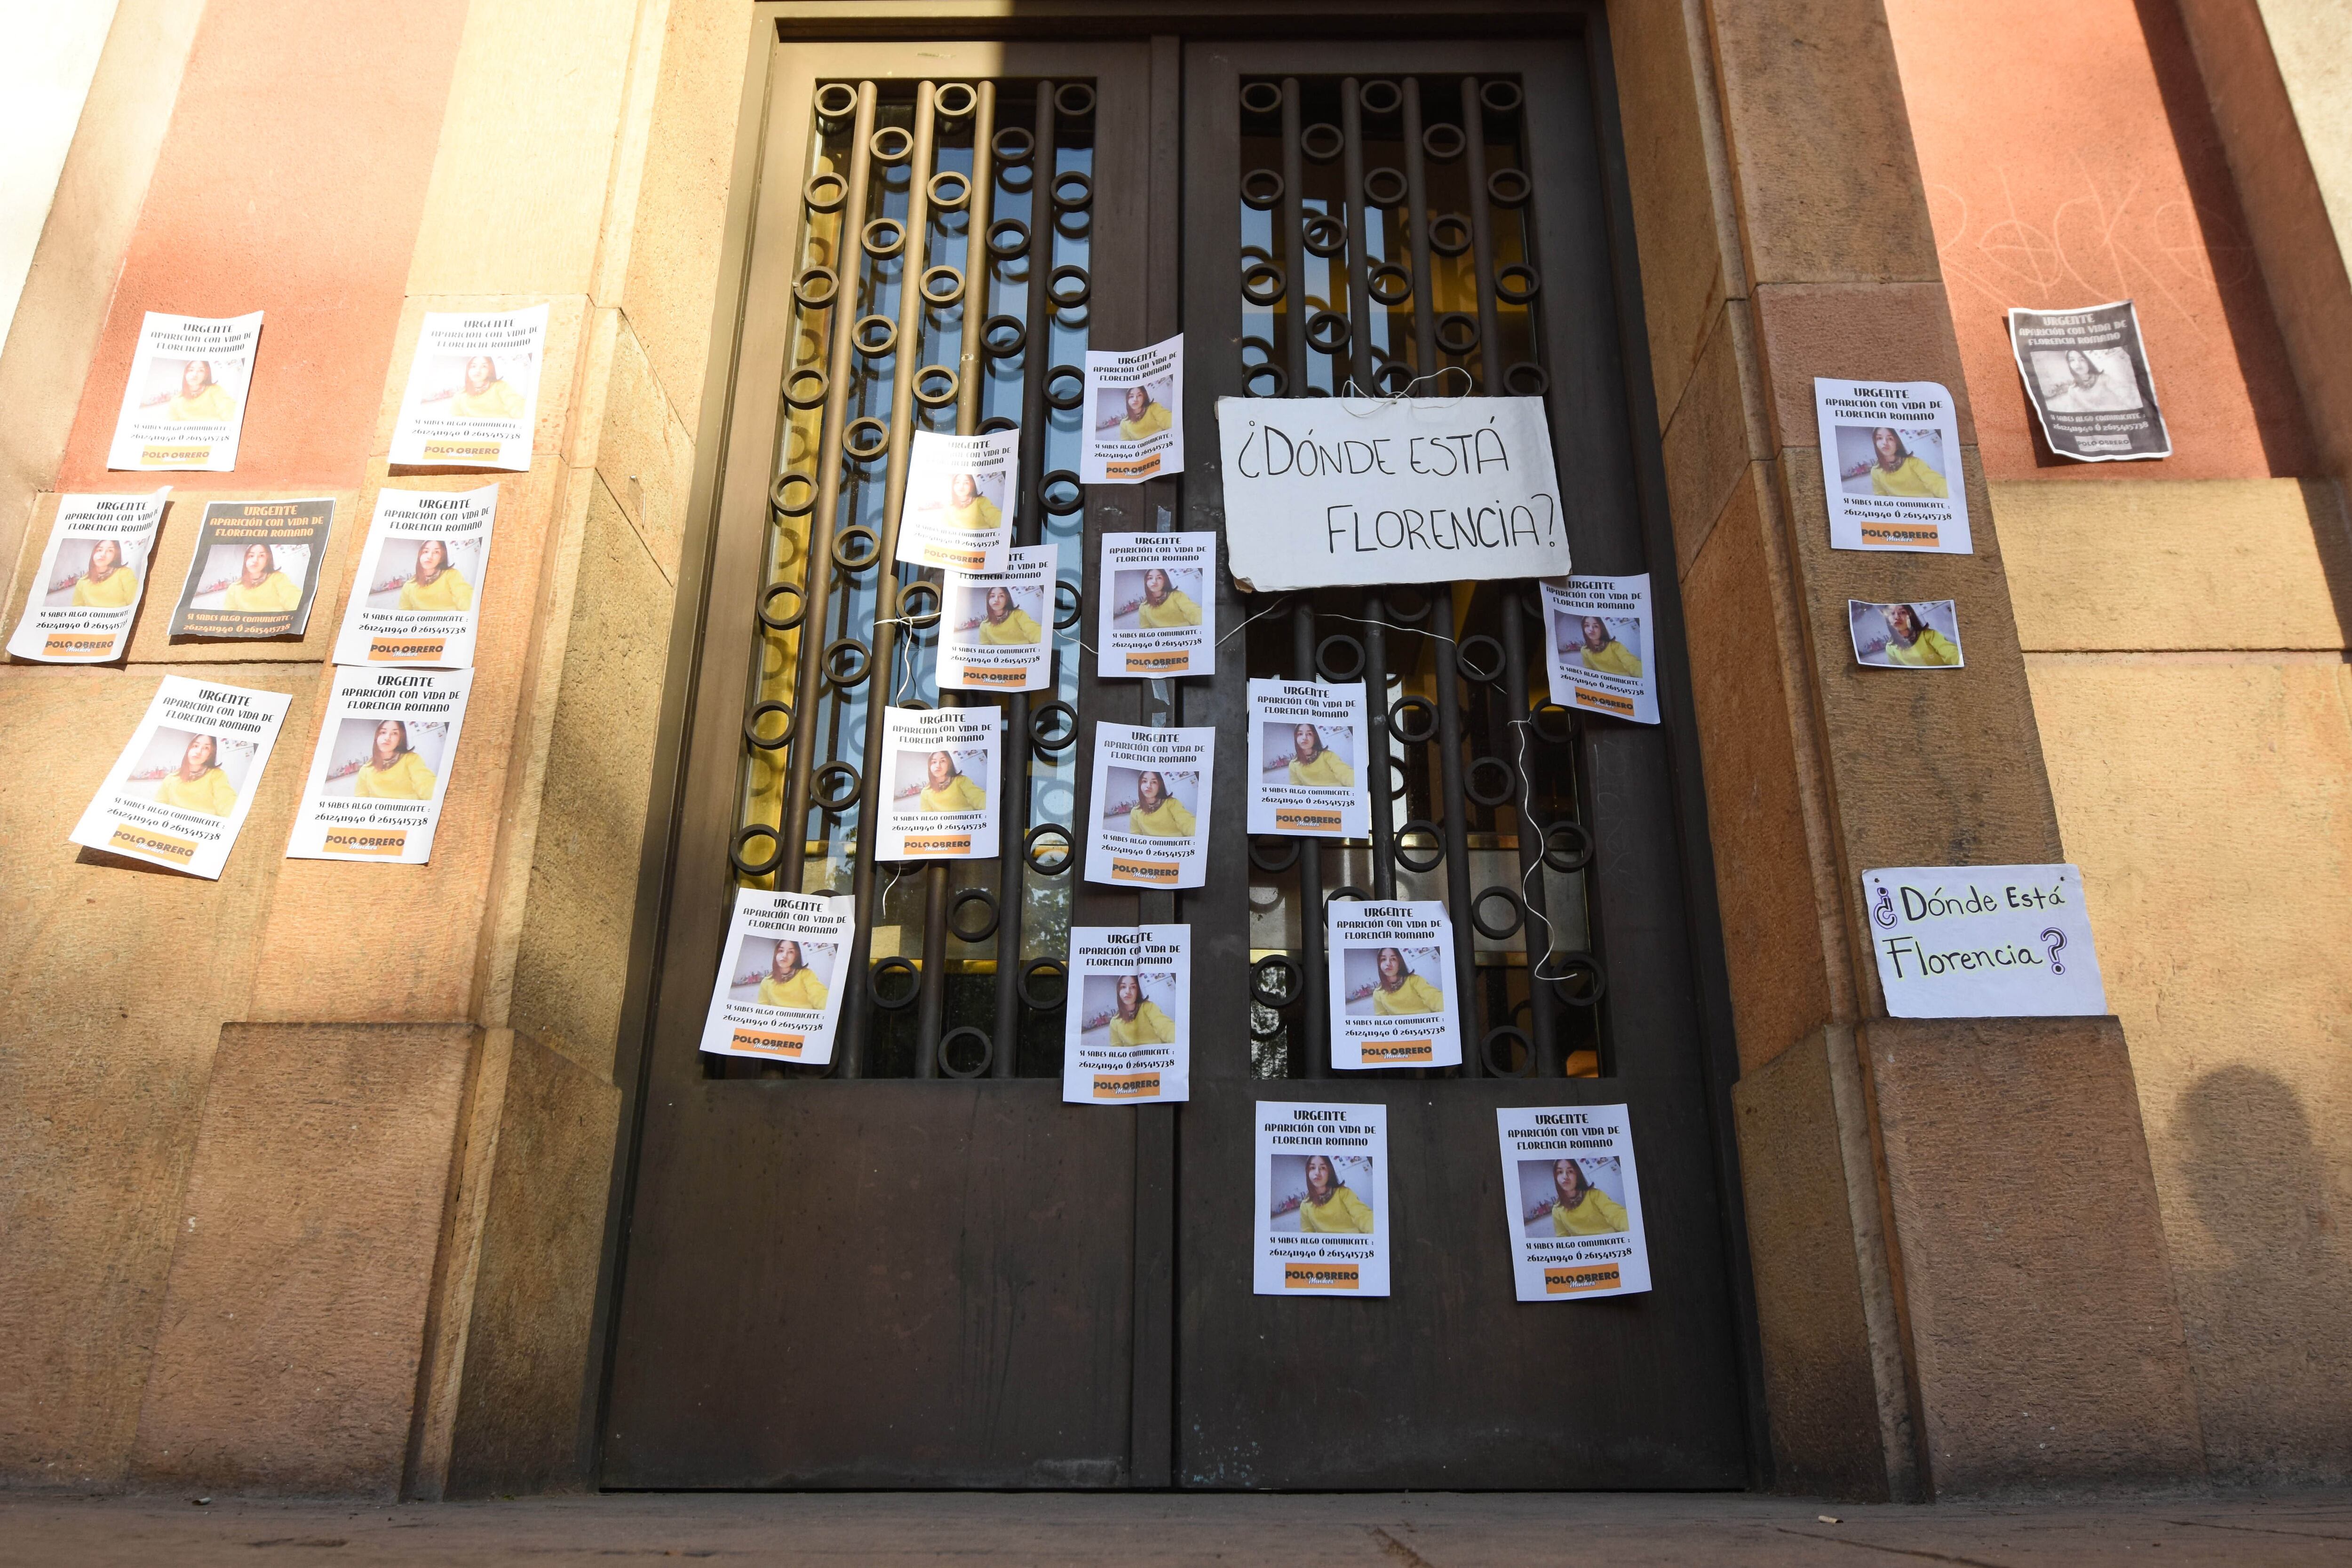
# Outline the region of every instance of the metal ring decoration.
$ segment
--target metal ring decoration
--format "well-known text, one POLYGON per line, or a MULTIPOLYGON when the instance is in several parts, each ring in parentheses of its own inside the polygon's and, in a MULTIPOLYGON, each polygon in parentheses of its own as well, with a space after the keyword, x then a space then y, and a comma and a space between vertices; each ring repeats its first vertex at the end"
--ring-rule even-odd
POLYGON ((1048 405, 1056 410, 1066 411, 1078 408, 1084 401, 1085 373, 1079 367, 1066 364, 1053 367, 1048 372, 1045 380, 1045 399, 1048 405), (1058 393, 1054 389, 1061 382, 1076 383, 1069 392, 1058 393))
POLYGON ((1460 126, 1441 122, 1426 126, 1422 138, 1423 152, 1432 160, 1446 163, 1461 156, 1468 145, 1467 137, 1460 126))
POLYGON ((1503 374, 1505 390, 1513 395, 1540 397, 1549 392, 1549 373, 1543 367, 1531 361, 1521 361, 1509 366, 1503 374))
POLYGON ((981 346, 986 355, 996 360, 1020 355, 1026 344, 1026 324, 1017 317, 1002 314, 986 319, 981 329, 981 346), (1009 332, 1009 338, 999 335, 1009 332))
POLYGON ((940 119, 948 120, 960 120, 971 115, 977 107, 978 96, 971 85, 960 82, 949 82, 936 89, 933 102, 934 110, 940 119))
POLYGON ((1091 179, 1084 171, 1075 170, 1061 171, 1055 174, 1051 184, 1052 204, 1056 211, 1082 211, 1089 208, 1094 199, 1094 186, 1091 179), (1065 194, 1066 187, 1075 187, 1072 193, 1065 194))
POLYGON ((804 308, 814 309, 826 308, 832 304, 839 294, 839 276, 833 267, 811 265, 793 280, 793 293, 796 301, 804 308))
POLYGON ((982 420, 976 433, 982 434, 1000 434, 1018 429, 1018 421, 1007 416, 996 415, 982 420))
POLYGON ((835 82, 819 88, 814 96, 814 108, 819 115, 829 120, 841 120, 854 113, 857 101, 856 89, 845 83, 835 82))
POLYGON ((840 814, 856 804, 862 793, 863 782, 858 769, 847 761, 833 760, 820 765, 812 775, 812 802, 829 814, 840 814))
POLYGON ((1387 605, 1389 615, 1394 621, 1417 626, 1427 621, 1433 610, 1434 601, 1423 588, 1406 584, 1391 593, 1387 605), (1417 596, 1417 605, 1412 610, 1405 609, 1395 595, 1410 591, 1417 596))
POLYGON ((1352 634, 1332 633, 1323 638, 1315 648, 1314 662, 1318 674, 1324 680, 1339 684, 1348 683, 1360 677, 1365 668, 1367 654, 1362 642, 1352 634), (1343 654, 1352 655, 1352 662, 1344 664, 1331 655, 1335 645, 1343 654))
POLYGON ((1279 172, 1271 169, 1255 169, 1243 175, 1240 184, 1240 196, 1244 204, 1254 210, 1264 211, 1271 210, 1282 201, 1286 190, 1286 183, 1279 172))
POLYGON ((1410 184, 1407 175, 1402 171, 1389 166, 1370 170, 1363 178, 1363 193, 1366 203, 1372 207, 1384 208, 1401 205, 1409 199, 1410 184))
POLYGON ((1566 744, 1573 738, 1571 710, 1556 702, 1545 701, 1530 710, 1529 726, 1538 739, 1549 744, 1566 744), (1557 730, 1547 727, 1546 718, 1554 714, 1560 716, 1560 722, 1557 730))
POLYGON ((852 422, 843 431, 842 450, 853 460, 866 461, 880 455, 888 449, 888 432, 887 424, 878 418, 868 416, 852 422))
POLYGON ((800 585, 787 581, 772 584, 759 595, 755 613, 761 624, 771 632, 793 631, 802 623, 805 613, 805 596, 800 585), (793 597, 793 606, 790 613, 780 615, 772 612, 772 602, 777 596, 787 593, 793 597))
POLYGON ((1534 971, 1538 976, 1553 986, 1559 999, 1573 1007, 1587 1008, 1595 1005, 1606 992, 1607 973, 1590 952, 1548 953, 1534 971), (1587 983, 1581 991, 1570 990, 1569 982, 1577 975, 1583 976, 1587 983), (1567 972, 1557 974, 1547 972, 1555 967, 1563 967, 1567 972))
POLYGON ((1054 102, 1057 114, 1063 119, 1074 120, 1082 120, 1095 111, 1097 97, 1094 88, 1083 82, 1070 82, 1063 85, 1055 91, 1054 102))
POLYGON ((1511 263, 1496 268, 1493 280, 1493 287, 1497 298, 1510 304, 1525 305, 1532 302, 1539 294, 1541 284, 1540 276, 1533 267, 1522 263, 1511 263))
POLYGON ((1055 611, 1054 624, 1055 630, 1066 630, 1078 624, 1083 616, 1083 593, 1078 584, 1065 579, 1056 579, 1055 586, 1055 611), (1064 608, 1064 592, 1068 596, 1067 609, 1064 608))
POLYGON ((1286 393, 1288 387, 1287 371, 1279 365, 1269 361, 1244 366, 1244 394, 1251 397, 1281 397, 1286 393), (1261 377, 1271 379, 1271 390, 1260 392, 1257 384, 1261 377))
POLYGON ((1371 379, 1374 391, 1387 396, 1394 397, 1402 396, 1414 379, 1411 365, 1403 361, 1391 360, 1383 363, 1374 371, 1371 379))
POLYGON ((955 893, 950 902, 946 921, 949 935, 969 943, 979 943, 994 935, 1000 924, 999 904, 994 894, 981 887, 966 887, 955 893), (966 930, 958 922, 962 908, 974 902, 983 904, 986 915, 985 925, 976 931, 966 930))
POLYGON ((1398 832, 1391 851, 1399 865, 1411 872, 1423 874, 1434 870, 1444 861, 1445 851, 1443 834, 1437 823, 1425 818, 1408 821, 1398 832), (1416 833, 1424 834, 1434 841, 1427 849, 1425 859, 1416 860, 1407 852, 1414 847, 1405 843, 1406 838, 1416 833))
POLYGON ((1390 775, 1390 797, 1391 800, 1409 800, 1410 789, 1410 775, 1405 764, 1392 753, 1387 759, 1390 775))
POLYGON ((1258 836, 1248 840, 1248 854, 1251 864, 1262 871, 1277 873, 1289 870, 1297 863, 1301 851, 1301 841, 1292 838, 1276 838, 1258 836), (1278 846, 1285 853, 1265 848, 1269 843, 1278 846))
POLYGON ((1346 225, 1328 213, 1309 214, 1302 222, 1302 242, 1308 252, 1322 258, 1341 255, 1348 246, 1348 232, 1346 225))
POLYGON ((946 365, 935 364, 923 367, 917 372, 911 391, 914 401, 927 408, 941 408, 956 402, 960 390, 960 377, 954 369, 946 365))
POLYGON ((815 366, 803 366, 790 372, 785 380, 783 390, 785 400, 793 408, 805 410, 822 405, 829 390, 829 374, 824 369, 815 366))
POLYGON ((1364 114, 1381 117, 1396 113, 1402 105, 1402 94, 1397 83, 1385 79, 1375 79, 1362 84, 1359 96, 1359 107, 1364 114))
POLYGON ((1525 903, 1519 894, 1507 884, 1494 884, 1477 893, 1471 900, 1470 911, 1472 923, 1478 932, 1491 939, 1503 940, 1516 935, 1525 925, 1527 914, 1525 903), (1497 898, 1507 903, 1511 913, 1508 925, 1499 927, 1488 922, 1484 914, 1486 904, 1497 898))
POLYGON ((1068 968, 1065 960, 1048 956, 1028 959, 1016 971, 1016 993, 1024 1007, 1036 1012, 1051 1012, 1065 1006, 1068 998, 1068 968), (1050 968, 1063 979, 1063 995, 1049 1001, 1037 998, 1029 988, 1032 977, 1040 972, 1050 968))
POLYGON ((1446 353, 1458 356, 1469 354, 1479 347, 1479 337, 1476 317, 1464 312, 1447 312, 1437 316, 1433 334, 1438 347, 1446 353))
POLYGON ((923 298, 928 304, 937 308, 951 306, 961 300, 965 290, 965 279, 961 271, 954 267, 942 264, 929 267, 921 276, 919 286, 923 298))
POLYGON ((1515 114, 1520 108, 1523 99, 1521 88, 1517 82, 1504 78, 1496 78, 1483 84, 1480 90, 1481 102, 1488 111, 1499 116, 1515 114))
POLYGON ((1412 276, 1403 267, 1391 262, 1381 262, 1369 268, 1367 274, 1367 291, 1372 300, 1379 305, 1391 308, 1402 305, 1411 298, 1412 288, 1412 276))
POLYGON ((842 175, 828 171, 814 174, 805 183, 803 194, 805 204, 813 213, 829 214, 839 210, 845 203, 848 184, 842 175))
POLYGON ((863 525, 853 525, 835 535, 831 547, 831 557, 835 565, 845 572, 857 572, 874 565, 881 557, 880 540, 875 528, 863 525))
POLYGON ((1260 80, 1245 84, 1241 88, 1239 97, 1241 109, 1246 113, 1263 116, 1277 112, 1282 105, 1282 90, 1278 84, 1271 81, 1260 80))
POLYGON ((908 236, 906 225, 898 219, 880 217, 869 221, 861 231, 861 246, 869 256, 885 259, 896 256, 904 250, 908 236))
POLYGON ((1051 516, 1061 517, 1075 515, 1082 510, 1085 503, 1085 494, 1082 483, 1075 471, 1064 469, 1047 472, 1040 481, 1040 501, 1044 509, 1051 516), (1052 492, 1060 486, 1067 486, 1067 499, 1057 499, 1052 492))
POLYGON ((1465 793, 1477 804, 1492 808, 1508 804, 1516 798, 1517 779, 1510 763, 1498 757, 1481 757, 1473 759, 1465 773, 1464 785, 1465 793), (1500 774, 1500 783, 1492 789, 1481 788, 1478 781, 1482 775, 1500 774))
POLYGON ((1269 308, 1280 301, 1286 289, 1286 274, 1280 266, 1270 261, 1259 261, 1244 267, 1240 290, 1250 304, 1269 308))
POLYGON ((1032 828, 1024 839, 1024 859, 1029 869, 1044 875, 1053 876, 1066 873, 1076 861, 1075 841, 1069 829, 1059 823, 1048 821, 1032 828), (1039 854, 1040 841, 1053 841, 1058 843, 1059 858, 1049 862, 1039 854))
POLYGON ((1057 699, 1031 708, 1027 723, 1030 744, 1040 754, 1055 755, 1076 745, 1079 731, 1078 718, 1074 708, 1066 701, 1057 699))
POLYGON ((896 706, 906 708, 925 711, 932 711, 935 705, 920 696, 906 695, 902 695, 897 700, 896 706))
POLYGON ((1255 961, 1252 966, 1250 988, 1252 999, 1261 1006, 1276 1010, 1293 1006, 1305 998, 1305 978, 1302 967, 1286 955, 1269 955, 1255 961), (1278 977, 1282 983, 1278 990, 1267 985, 1269 974, 1278 977))
POLYGON ((1031 131, 1016 126, 1008 126, 995 131, 991 142, 993 162, 1002 166, 1016 167, 1027 164, 1034 153, 1034 139, 1031 131))
POLYGON ((866 989, 869 999, 875 1007, 886 1011, 902 1011, 913 1006, 919 998, 920 990, 920 971, 911 959, 899 956, 892 956, 874 963, 869 968, 866 979, 866 989), (894 998, 886 996, 881 989, 881 980, 885 973, 900 973, 908 974, 910 982, 905 991, 894 998))
POLYGON ((747 715, 743 727, 746 740, 751 747, 762 750, 777 750, 790 745, 796 728, 795 714, 790 705, 779 700, 770 699, 755 705, 747 715), (760 724, 769 714, 780 714, 783 720, 782 732, 772 739, 762 737, 759 730, 760 724))
POLYGON ((919 580, 900 591, 898 601, 898 615, 911 630, 925 630, 939 623, 942 612, 942 595, 940 584, 927 580, 919 580), (919 603, 926 608, 915 608, 919 603))
POLYGON ((858 319, 852 328, 853 345, 864 355, 877 358, 891 353, 897 346, 898 331, 896 320, 879 314, 870 314, 858 319))
POLYGON ((1487 185, 1488 196, 1495 205, 1514 209, 1525 204, 1532 194, 1532 183, 1526 172, 1514 168, 1496 169, 1488 175, 1487 185))
POLYGON ((779 476, 772 486, 769 498, 772 507, 782 517, 796 517, 804 515, 813 510, 816 490, 815 482, 810 476, 796 472, 788 472, 779 476), (801 495, 796 500, 793 493, 794 486, 800 487, 801 495))
POLYGON ((1030 231, 1026 224, 1015 218, 1004 217, 992 221, 986 230, 986 247, 990 256, 998 260, 1012 260, 1025 256, 1030 246, 1030 231))
POLYGON ((875 161, 885 165, 893 166, 907 162, 911 156, 914 141, 911 132, 900 127, 883 127, 873 132, 869 141, 869 151, 875 161))
POLYGON ((1318 351, 1336 355, 1346 351, 1351 334, 1351 324, 1344 314, 1329 310, 1318 310, 1308 317, 1304 334, 1308 345, 1318 351))
POLYGON ((1326 895, 1326 904, 1343 898, 1354 901, 1368 902, 1372 898, 1370 890, 1352 884, 1342 884, 1330 890, 1326 895))
POLYGON ((779 830, 756 822, 745 826, 734 834, 730 852, 730 862, 740 873, 753 878, 772 874, 781 865, 784 855, 784 846, 779 830), (762 860, 754 862, 745 859, 744 847, 750 841, 762 836, 772 841, 772 852, 762 860))
POLYGON ((1478 684, 1490 685, 1501 680, 1507 666, 1507 656, 1501 642, 1487 634, 1476 633, 1460 640, 1456 648, 1456 669, 1463 677, 1478 684), (1476 656, 1473 654, 1474 646, 1481 651, 1476 656))
POLYGON ((1467 253, 1473 242, 1473 230, 1468 218, 1459 214, 1443 214, 1430 220, 1428 230, 1428 241, 1431 250, 1446 256, 1456 256, 1467 253))
POLYGON ((1580 823, 1570 819, 1561 819, 1546 826, 1541 832, 1542 862, 1548 868, 1565 873, 1580 871, 1593 859, 1594 846, 1591 834, 1580 823))
POLYGON ((1491 1030, 1482 1038, 1479 1048, 1480 1058, 1489 1076, 1499 1078, 1531 1078, 1535 1073, 1536 1055, 1531 1040, 1525 1031, 1512 1025, 1501 1025, 1491 1030), (1499 1042, 1515 1041, 1519 1045, 1520 1066, 1515 1069, 1506 1066, 1498 1057, 1496 1048, 1499 1042))
POLYGON ((1302 153, 1312 162, 1327 163, 1339 157, 1345 145, 1344 136, 1338 126, 1324 122, 1306 127, 1300 133, 1299 143, 1302 153))
POLYGON ((1055 268, 1049 277, 1047 287, 1048 301, 1055 309, 1065 311, 1075 310, 1087 304, 1091 295, 1091 280, 1087 268, 1073 264, 1067 264, 1055 268), (1076 284, 1075 292, 1064 292, 1065 283, 1076 284))
POLYGON ((844 637, 828 643, 822 655, 822 668, 826 678, 834 686, 841 688, 854 687, 864 681, 871 668, 871 651, 866 643, 856 639, 844 637))
POLYGON ((1410 745, 1427 743, 1436 738, 1439 727, 1438 706, 1429 698, 1416 695, 1408 695, 1402 697, 1391 707, 1387 716, 1388 727, 1392 737, 1401 743, 1410 745), (1423 722, 1419 728, 1408 728, 1403 717, 1409 713, 1421 715, 1423 722))

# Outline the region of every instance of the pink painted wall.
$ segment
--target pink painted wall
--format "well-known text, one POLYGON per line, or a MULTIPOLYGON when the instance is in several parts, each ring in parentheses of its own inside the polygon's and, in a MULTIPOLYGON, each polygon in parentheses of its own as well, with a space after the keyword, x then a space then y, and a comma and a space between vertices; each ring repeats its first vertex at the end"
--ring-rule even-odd
POLYGON ((2293 477, 2315 472, 2307 427, 2199 75, 2171 0, 1885 0, 1987 474, 1991 479, 2293 477), (2128 298, 2137 300, 2156 386, 2173 438, 2174 456, 2158 462, 2079 464, 2053 458, 2039 445, 2004 327, 2006 308, 2066 308, 2128 298))

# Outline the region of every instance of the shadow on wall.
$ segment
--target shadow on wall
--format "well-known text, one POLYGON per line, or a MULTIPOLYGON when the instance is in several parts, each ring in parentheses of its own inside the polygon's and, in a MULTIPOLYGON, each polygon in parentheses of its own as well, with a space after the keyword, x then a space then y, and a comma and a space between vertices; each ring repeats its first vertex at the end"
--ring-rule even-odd
POLYGON ((2179 1097, 2169 1131, 2176 1181, 2205 1233, 2189 1256, 2176 1252, 2183 1315, 2196 1357, 2210 1469, 2217 1480, 2336 1482, 2352 1476, 2352 1418, 2342 1392, 2352 1385, 2352 1335, 2346 1333, 2347 1302, 2352 1301, 2352 1260, 2329 1186, 2329 1172, 2300 1097, 2284 1079, 2254 1067, 2232 1066, 2202 1076, 2179 1097))

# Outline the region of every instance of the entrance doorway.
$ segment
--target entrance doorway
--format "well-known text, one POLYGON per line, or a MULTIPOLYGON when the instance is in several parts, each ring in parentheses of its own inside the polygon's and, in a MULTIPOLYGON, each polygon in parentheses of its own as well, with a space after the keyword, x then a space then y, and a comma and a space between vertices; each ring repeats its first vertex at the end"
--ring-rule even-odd
POLYGON ((1549 706, 1532 583, 1242 594, 1219 573, 1214 676, 1103 681, 1089 653, 1105 533, 1221 528, 1217 397, 1495 393, 1544 400, 1579 570, 1654 573, 1663 694, 1680 711, 1683 660, 1612 117, 1598 39, 1570 36, 1489 42, 778 43, 773 52, 684 765, 683 799, 646 1051, 635 1107, 600 1448, 607 1487, 1167 1486, 1279 1488, 1737 1487, 1749 1477, 1724 1082, 1683 845, 1704 841, 1687 737, 1549 706), (937 575, 891 562, 911 434, 1023 431, 1015 543, 1058 549, 1053 689, 1004 696, 939 692, 937 575), (1252 1295, 1252 1110, 1257 1100, 1378 1102, 1388 1113, 1394 1295, 1380 1301, 1286 1300, 1252 1295), (1650 1293, 1554 1306, 1515 1302, 1495 1140, 1498 1106, 1628 1104, 1654 1270, 1650 1293), (1176 922, 1192 929, 1192 1100, 1176 1108, 1065 1106, 1059 1085, 1069 926, 1176 922), (856 908, 836 1063, 825 1070, 701 1055, 702 1020, 735 888, 833 894, 856 908), (1456 930, 1462 1068, 1330 1071, 1321 911, 1341 897, 1443 899, 1456 930), (1079 880, 1090 735, 1098 722, 1217 727, 1215 854, 1201 890, 1112 889, 1079 880), (1359 844, 1251 838, 1244 831, 1246 681, 1265 675, 1369 682, 1371 833, 1359 844), (891 862, 865 850, 881 803, 877 707, 1002 706, 1001 859, 891 862), (1184 333, 1184 474, 1118 488, 1076 482, 1085 350, 1144 347, 1184 333))

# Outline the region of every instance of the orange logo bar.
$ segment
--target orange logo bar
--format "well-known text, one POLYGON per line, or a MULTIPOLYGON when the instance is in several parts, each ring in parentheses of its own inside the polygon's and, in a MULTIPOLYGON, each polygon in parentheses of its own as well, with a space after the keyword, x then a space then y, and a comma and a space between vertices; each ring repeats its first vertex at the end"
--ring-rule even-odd
POLYGON ((186 465, 200 465, 209 462, 210 445, 178 445, 147 446, 142 448, 140 460, 142 466, 170 466, 186 465))
POLYGON ((1632 699, 1577 687, 1574 694, 1578 704, 1632 717, 1635 711, 1635 705, 1632 699))
POLYGON ((956 835, 910 835, 906 839, 905 854, 910 858, 930 855, 968 855, 972 845, 970 833, 956 835))
POLYGON ((194 842, 127 825, 119 825, 109 840, 108 848, 155 857, 184 864, 191 862, 199 847, 194 842))
POLYGON ((378 638, 372 640, 369 655, 371 662, 392 662, 436 660, 441 657, 446 645, 445 640, 395 639, 378 638))
POLYGON ((1131 653, 1127 655, 1125 667, 1128 673, 1184 673, 1190 669, 1190 651, 1160 653, 1131 653))
POLYGON ((1546 1294, 1575 1293, 1614 1287, 1622 1283, 1619 1266, 1613 1264, 1603 1267, 1580 1268, 1546 1267, 1544 1274, 1546 1294))
POLYGON ((1434 1049, 1433 1040, 1417 1040, 1367 1043, 1361 1047, 1361 1058, 1365 1063, 1433 1062, 1434 1049))
POLYGON ((1294 829, 1312 831, 1339 832, 1342 831, 1342 814, 1336 810, 1322 810, 1294 808, 1277 808, 1276 814, 1276 830, 1294 829))
POLYGON ((49 633, 44 642, 44 654, 51 657, 104 653, 111 648, 113 641, 111 634, 93 636, 65 633, 49 633))
POLYGON ((324 837, 323 847, 333 852, 373 856, 397 856, 404 852, 406 831, 330 829, 324 837))
POLYGON ((1161 457, 1155 455, 1148 457, 1106 463, 1105 470, 1108 480, 1116 481, 1143 476, 1158 473, 1161 466, 1161 457))
POLYGON ((984 551, 951 549, 936 545, 927 545, 924 549, 924 560, 927 565, 953 567, 968 571, 979 571, 984 566, 986 559, 984 551))
POLYGON ((1179 878, 1179 867, 1173 862, 1143 862, 1115 858, 1112 862, 1111 878, 1113 882, 1131 882, 1174 886, 1179 878))
POLYGON ((1320 1264, 1286 1263, 1284 1267, 1284 1285, 1286 1290, 1359 1290, 1360 1285, 1359 1267, 1354 1264, 1320 1264))
POLYGON ((737 1029, 732 1031, 730 1043, 738 1050, 759 1053, 798 1058, 805 1050, 804 1037, 782 1033, 737 1029))
POLYGON ((1002 686, 1020 688, 1026 685, 1027 674, 1024 669, 1003 669, 966 665, 962 670, 962 679, 968 686, 1002 686))
POLYGON ((1161 1079, 1158 1073, 1113 1075, 1097 1073, 1093 1080, 1093 1096, 1097 1099, 1124 1099, 1155 1096, 1160 1092, 1161 1079))
POLYGON ((424 458, 485 459, 494 460, 499 456, 502 444, 493 441, 428 440, 422 448, 424 458))
POLYGON ((1867 541, 1910 544, 1932 547, 1939 542, 1938 525, 1932 523, 1865 523, 1862 527, 1862 537, 1867 541))

